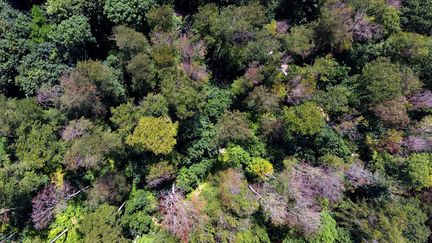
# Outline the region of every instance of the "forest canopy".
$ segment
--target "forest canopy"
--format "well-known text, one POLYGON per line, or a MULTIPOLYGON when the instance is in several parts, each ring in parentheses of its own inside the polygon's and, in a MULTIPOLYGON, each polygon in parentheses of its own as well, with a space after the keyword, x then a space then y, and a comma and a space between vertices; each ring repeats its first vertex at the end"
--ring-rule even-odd
POLYGON ((0 0, 0 242, 281 242, 285 243, 392 242, 432 242, 432 0, 43 0, 0 0))

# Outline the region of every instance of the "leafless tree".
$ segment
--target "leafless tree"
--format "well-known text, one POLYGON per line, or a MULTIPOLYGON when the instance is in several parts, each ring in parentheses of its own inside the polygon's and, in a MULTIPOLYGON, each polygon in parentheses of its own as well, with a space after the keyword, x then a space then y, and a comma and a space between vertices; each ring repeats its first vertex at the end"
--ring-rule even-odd
POLYGON ((199 58, 197 59, 202 59, 205 57, 206 53, 206 48, 205 44, 203 40, 193 41, 192 42, 193 36, 193 35, 189 33, 185 33, 180 35, 177 46, 180 51, 182 58, 182 60, 186 61, 189 63, 194 59, 199 58))
POLYGON ((403 140, 403 144, 409 151, 418 152, 428 152, 432 151, 432 140, 428 139, 418 136, 409 136, 403 140))
POLYGON ((276 24, 276 29, 277 33, 287 33, 287 32, 289 28, 288 24, 288 20, 280 20, 282 21, 277 21, 276 24))
POLYGON ((159 205, 159 211, 163 214, 163 219, 161 223, 164 228, 183 242, 187 242, 190 234, 194 227, 196 227, 202 221, 202 217, 200 217, 200 209, 198 206, 196 201, 186 201, 180 189, 173 185, 171 190, 165 191, 161 193, 159 205))
POLYGON ((382 27, 378 24, 373 23, 367 20, 365 14, 362 12, 357 12, 354 17, 353 30, 353 36, 355 40, 362 41, 379 38, 382 36, 383 31, 382 27))
POLYGON ((297 76, 290 80, 287 85, 287 103, 296 105, 301 103, 302 101, 310 99, 312 96, 312 89, 302 82, 303 81, 303 77, 301 75, 297 75, 297 76))
POLYGON ((392 6, 398 9, 400 9, 402 6, 402 1, 400 0, 386 0, 387 5, 392 6))
POLYGON ((70 121, 69 123, 63 130, 61 134, 62 138, 66 141, 70 141, 75 138, 79 137, 83 135, 92 127, 92 123, 88 120, 84 118, 79 118, 81 119, 70 121))
POLYGON ((60 97, 62 93, 62 89, 60 85, 53 85, 55 86, 51 86, 45 87, 47 86, 42 87, 37 91, 36 98, 38 103, 43 106, 53 106, 58 107, 60 104, 60 97))
POLYGON ((271 185, 267 183, 261 184, 249 185, 249 189, 255 193, 258 197, 261 205, 264 211, 267 215, 273 224, 277 225, 281 225, 286 224, 289 216, 288 207, 288 198, 278 193, 271 185))
POLYGON ((409 97, 408 101, 417 109, 427 109, 432 108, 432 92, 428 90, 424 90, 422 91, 417 93, 409 97))
POLYGON ((319 202, 319 198, 325 198, 331 203, 335 203, 341 200, 344 189, 341 173, 334 170, 310 166, 305 163, 301 163, 293 167, 291 171, 280 175, 281 178, 288 178, 288 183, 286 187, 287 192, 276 191, 272 185, 267 183, 251 185, 249 187, 259 198, 262 208, 271 221, 277 225, 287 225, 300 227, 308 234, 316 232, 320 226, 320 217, 321 207, 319 202))
POLYGON ((31 217, 35 228, 39 230, 46 228, 51 221, 54 217, 55 210, 60 206, 61 202, 67 198, 72 192, 72 187, 68 183, 64 183, 61 187, 51 184, 46 187, 39 192, 36 197, 32 198, 32 212, 31 217))
POLYGON ((352 185, 353 189, 355 189, 359 187, 372 185, 376 183, 376 176, 366 169, 365 170, 364 166, 359 163, 354 163, 354 164, 350 166, 346 173, 346 176, 351 187, 352 185))
POLYGON ((40 230, 46 228, 51 221, 54 217, 56 212, 64 209, 67 201, 75 197, 81 193, 89 188, 89 186, 81 188, 80 190, 74 191, 74 188, 67 182, 65 182, 61 185, 51 184, 47 186, 38 193, 32 200, 32 212, 31 217, 33 222, 36 229, 40 230))
POLYGON ((293 207, 289 210, 290 216, 288 219, 291 224, 300 225, 306 233, 311 233, 315 232, 319 229, 320 221, 320 213, 321 209, 318 200, 320 198, 326 199, 331 203, 335 203, 341 200, 344 189, 343 181, 339 172, 334 170, 316 167, 313 167, 305 163, 301 163, 293 167, 292 171, 290 174, 289 185, 288 189, 295 202, 293 207))

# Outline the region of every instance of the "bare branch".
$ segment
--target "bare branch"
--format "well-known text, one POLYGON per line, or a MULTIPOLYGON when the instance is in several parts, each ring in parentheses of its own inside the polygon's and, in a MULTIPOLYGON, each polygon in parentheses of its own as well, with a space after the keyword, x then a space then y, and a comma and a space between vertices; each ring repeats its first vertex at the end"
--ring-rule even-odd
POLYGON ((51 239, 50 243, 53 243, 68 231, 68 228, 67 228, 64 230, 52 240, 51 239))

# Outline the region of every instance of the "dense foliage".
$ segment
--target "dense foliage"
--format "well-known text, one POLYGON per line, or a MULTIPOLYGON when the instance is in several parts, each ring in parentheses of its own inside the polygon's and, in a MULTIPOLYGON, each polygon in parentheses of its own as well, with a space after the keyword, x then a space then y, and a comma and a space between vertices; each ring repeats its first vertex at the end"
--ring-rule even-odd
POLYGON ((432 210, 432 5, 432 0, 133 0, 41 0, 24 1, 0 0, 0 242, 326 242, 431 242, 432 210))

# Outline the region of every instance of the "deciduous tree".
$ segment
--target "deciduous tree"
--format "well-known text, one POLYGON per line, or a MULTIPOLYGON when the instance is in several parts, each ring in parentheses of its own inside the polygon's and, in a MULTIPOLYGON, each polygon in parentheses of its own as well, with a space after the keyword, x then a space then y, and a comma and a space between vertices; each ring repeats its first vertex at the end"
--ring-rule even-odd
POLYGON ((54 217, 54 214, 57 208, 61 204, 63 200, 67 199, 68 196, 72 194, 71 188, 68 184, 64 184, 62 187, 58 188, 54 185, 50 184, 38 193, 37 196, 32 199, 32 212, 31 217, 34 224, 35 228, 39 230, 43 229, 47 227, 54 217))

